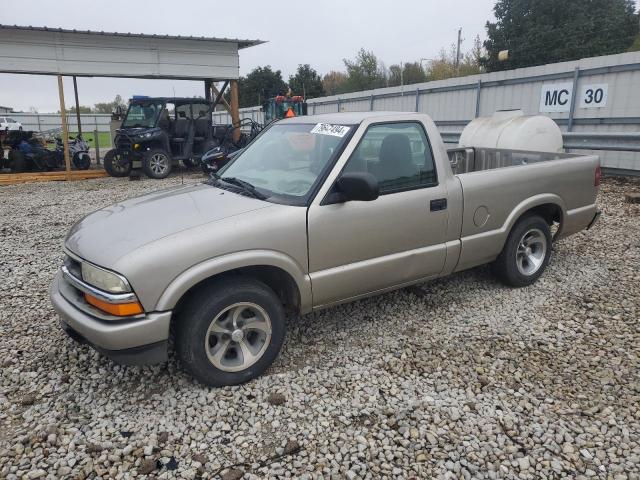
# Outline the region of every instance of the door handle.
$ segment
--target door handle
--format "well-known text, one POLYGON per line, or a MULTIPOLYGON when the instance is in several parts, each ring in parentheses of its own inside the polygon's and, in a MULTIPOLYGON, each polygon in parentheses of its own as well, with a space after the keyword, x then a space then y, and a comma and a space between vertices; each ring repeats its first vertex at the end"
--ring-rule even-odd
POLYGON ((439 199, 435 199, 430 201, 430 211, 434 212, 435 211, 441 211, 446 209, 447 207, 447 199, 445 198, 441 198, 439 199))

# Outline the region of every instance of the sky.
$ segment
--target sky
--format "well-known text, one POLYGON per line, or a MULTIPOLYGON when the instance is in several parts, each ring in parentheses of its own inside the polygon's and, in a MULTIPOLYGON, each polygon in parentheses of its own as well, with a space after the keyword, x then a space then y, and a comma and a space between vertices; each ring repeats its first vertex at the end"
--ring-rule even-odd
MULTIPOLYGON (((353 58, 361 47, 374 52, 386 65, 436 57, 439 51, 455 42, 458 28, 463 30, 463 51, 471 48, 474 37, 479 34, 484 39, 486 22, 493 19, 494 0, 349 0, 296 1, 266 0, 219 1, 215 0, 59 0, 20 0, 18 9, 1 9, 0 23, 104 31, 259 39, 269 42, 240 51, 240 72, 242 76, 258 66, 270 65, 282 71, 286 81, 299 64, 309 63, 321 74, 334 70, 344 70, 343 58, 353 58)), ((182 96, 204 95, 202 82, 158 80, 98 78, 77 78, 81 106, 112 100, 118 93, 126 99, 133 95, 182 96)), ((26 111, 32 106, 42 113, 59 110, 56 77, 0 74, 0 105, 26 111)), ((65 80, 66 105, 73 105, 73 90, 71 78, 65 80)))

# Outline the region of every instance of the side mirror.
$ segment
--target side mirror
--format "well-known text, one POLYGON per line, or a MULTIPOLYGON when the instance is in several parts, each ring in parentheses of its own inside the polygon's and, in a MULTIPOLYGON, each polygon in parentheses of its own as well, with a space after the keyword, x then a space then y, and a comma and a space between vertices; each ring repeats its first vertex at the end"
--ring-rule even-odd
POLYGON ((378 198, 379 194, 379 187, 377 179, 371 174, 367 172, 352 172, 342 174, 338 179, 334 188, 334 192, 331 193, 327 199, 327 203, 337 203, 347 201, 372 201, 378 198))

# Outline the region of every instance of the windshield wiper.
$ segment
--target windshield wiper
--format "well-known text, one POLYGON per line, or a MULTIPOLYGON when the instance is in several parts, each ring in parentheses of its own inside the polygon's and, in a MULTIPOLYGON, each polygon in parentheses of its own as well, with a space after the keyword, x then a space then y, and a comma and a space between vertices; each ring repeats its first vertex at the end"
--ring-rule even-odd
POLYGON ((222 181, 239 187, 252 196, 259 199, 263 200, 267 198, 267 196, 257 191, 254 185, 248 182, 239 179, 235 177, 217 177, 222 181))
POLYGON ((234 185, 241 188, 241 189, 255 198, 263 200, 267 198, 267 196, 257 191, 254 185, 248 182, 239 179, 235 177, 221 177, 216 174, 213 174, 216 176, 212 177, 216 180, 220 180, 226 183, 234 185))

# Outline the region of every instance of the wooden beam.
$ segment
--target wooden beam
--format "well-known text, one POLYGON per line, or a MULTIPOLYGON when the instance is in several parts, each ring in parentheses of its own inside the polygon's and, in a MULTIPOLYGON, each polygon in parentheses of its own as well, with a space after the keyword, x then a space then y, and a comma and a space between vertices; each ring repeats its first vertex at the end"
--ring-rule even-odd
POLYGON ((63 171, 41 172, 35 172, 15 174, 0 174, 0 185, 6 185, 33 182, 37 182, 77 180, 81 180, 97 178, 108 177, 106 171, 102 170, 87 170, 73 171, 69 173, 63 171))
POLYGON ((231 80, 230 85, 230 100, 231 106, 230 111, 232 120, 232 124, 234 128, 233 133, 233 141, 236 142, 239 140, 241 131, 240 130, 239 102, 238 93, 238 80, 231 80))
MULTIPOLYGON (((219 97, 220 97, 220 100, 227 111, 231 114, 231 107, 224 97, 223 95, 223 91, 219 91, 216 87, 216 86, 212 84, 211 87, 214 93, 219 97)), ((226 87, 226 82, 225 85, 226 87)))
POLYGON ((69 153, 68 134, 67 120, 64 96, 64 90, 62 76, 58 74, 58 84, 60 107, 61 115, 62 129, 64 152, 65 164, 67 176, 67 179, 70 179, 71 170, 71 166, 69 153))
MULTIPOLYGON (((222 87, 219 91, 216 89, 217 94, 215 99, 213 103, 213 109, 215 109, 220 102, 220 101, 224 99, 223 96, 225 91, 229 84, 229 80, 225 81, 222 87)), ((213 87, 213 83, 211 86, 213 87)))
POLYGON ((76 76, 73 76, 74 95, 75 97, 76 114, 78 130, 78 133, 81 137, 82 133, 81 118, 80 112, 80 108, 78 94, 77 81, 76 76))

